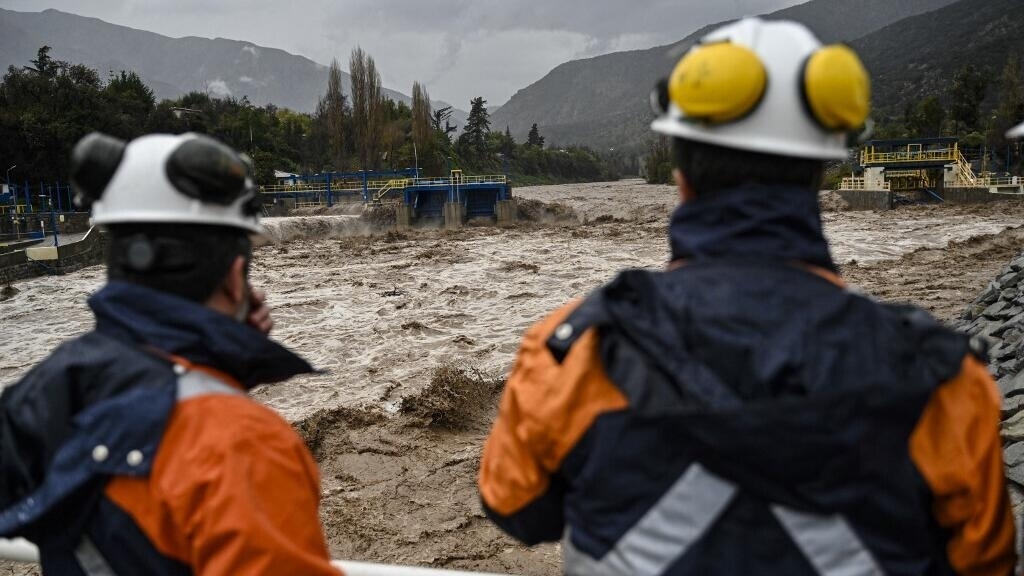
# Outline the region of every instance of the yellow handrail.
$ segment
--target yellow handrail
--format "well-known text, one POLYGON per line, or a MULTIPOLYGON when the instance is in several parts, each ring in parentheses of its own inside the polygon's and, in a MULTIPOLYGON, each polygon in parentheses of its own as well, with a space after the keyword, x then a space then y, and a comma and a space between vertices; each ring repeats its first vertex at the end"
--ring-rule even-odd
POLYGON ((957 161, 957 157, 960 156, 958 149, 956 147, 947 149, 927 150, 909 150, 894 152, 875 152, 873 148, 864 149, 861 153, 861 165, 866 166, 873 164, 914 163, 928 161, 928 162, 945 161, 952 163, 957 161))
POLYGON ((959 178, 964 185, 971 186, 977 185, 978 178, 976 177, 970 164, 958 150, 957 155, 957 162, 959 170, 959 178))
MULTIPOLYGON (((866 179, 862 177, 847 177, 842 179, 840 186, 837 190, 852 191, 876 190, 879 188, 869 188, 866 179)), ((882 189, 887 191, 891 190, 891 185, 889 182, 885 182, 882 189)))

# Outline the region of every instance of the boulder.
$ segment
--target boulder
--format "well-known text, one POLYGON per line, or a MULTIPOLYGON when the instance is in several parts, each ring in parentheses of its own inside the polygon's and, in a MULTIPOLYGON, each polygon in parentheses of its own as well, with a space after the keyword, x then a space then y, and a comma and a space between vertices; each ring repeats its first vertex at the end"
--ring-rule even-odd
POLYGON ((1024 271, 1019 270, 1015 271, 1012 270, 1001 276, 998 280, 999 285, 1003 288, 1016 288, 1022 279, 1024 279, 1024 271))
POLYGON ((985 318, 994 319, 1001 319, 1003 316, 1003 312, 1009 308, 1011 304, 1002 300, 998 300, 986 308, 985 308, 982 314, 985 318))
POLYGON ((988 286, 977 299, 976 302, 987 304, 990 304, 994 302, 1000 297, 1001 293, 1000 287, 994 282, 990 282, 988 286))
POLYGON ((1024 487, 1024 442, 1016 442, 1004 448, 1004 462, 1007 478, 1019 485, 1024 487))
POLYGON ((1003 420, 1006 420, 1024 409, 1024 395, 1017 395, 1009 397, 1004 397, 1002 403, 1001 411, 1003 420))
POLYGON ((1021 365, 1024 364, 1024 360, 1021 360, 1015 353, 1007 360, 1005 360, 998 364, 995 371, 998 376, 1003 377, 1013 375, 1017 375, 1020 371, 1021 365))
POLYGON ((1024 441, 1024 412, 1018 412, 1003 421, 1001 425, 1001 433, 1004 443, 1010 444, 1024 441))

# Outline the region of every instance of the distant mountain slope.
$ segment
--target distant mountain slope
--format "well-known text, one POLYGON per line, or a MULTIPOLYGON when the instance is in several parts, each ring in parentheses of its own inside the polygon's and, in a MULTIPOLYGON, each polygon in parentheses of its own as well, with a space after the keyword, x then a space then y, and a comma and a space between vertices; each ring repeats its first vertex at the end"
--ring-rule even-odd
MULTIPOLYGON (((134 70, 154 89, 158 99, 175 98, 190 91, 207 91, 216 95, 247 96, 254 104, 262 105, 270 103, 302 112, 312 112, 319 97, 326 89, 328 68, 304 57, 242 41, 193 37, 173 38, 51 9, 40 12, 19 12, 0 9, 0 67, 4 72, 9 65, 22 66, 35 57, 38 49, 45 44, 53 48, 51 55, 55 58, 94 67, 104 78, 109 71, 134 70)), ((399 92, 384 90, 389 97, 408 103, 411 98, 399 92)), ((343 84, 348 91, 349 76, 343 71, 343 84)), ((466 116, 462 112, 457 119, 460 125, 466 116)))
POLYGON ((989 97, 994 98, 1001 72, 1012 54, 1024 59, 1024 0, 962 0, 931 13, 905 19, 855 41, 851 45, 860 52, 873 77, 876 116, 901 117, 906 103, 931 95, 945 95, 957 70, 971 63, 990 78, 989 97))
MULTIPOLYGON (((602 148, 635 146, 647 137, 647 121, 652 117, 647 105, 649 91, 657 80, 670 72, 676 58, 697 40, 719 24, 715 24, 701 29, 675 44, 645 50, 614 53, 560 65, 536 83, 516 93, 492 118, 492 126, 503 128, 508 124, 517 138, 521 138, 535 121, 549 142, 557 144, 583 143, 602 148)), ((920 14, 949 4, 955 0, 813 0, 804 4, 784 9, 766 16, 775 19, 792 19, 805 23, 826 42, 847 41, 858 38, 909 16, 920 14)))

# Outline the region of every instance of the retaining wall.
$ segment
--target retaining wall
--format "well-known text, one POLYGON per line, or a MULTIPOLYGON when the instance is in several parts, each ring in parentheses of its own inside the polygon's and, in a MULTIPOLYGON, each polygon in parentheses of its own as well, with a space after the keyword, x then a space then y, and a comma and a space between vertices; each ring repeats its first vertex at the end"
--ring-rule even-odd
POLYGON ((889 210, 893 208, 894 195, 892 191, 880 190, 840 190, 836 192, 847 202, 849 210, 860 211, 872 210, 877 211, 889 210))
POLYGON ((106 234, 94 227, 81 241, 63 245, 57 247, 57 259, 48 261, 34 261, 29 259, 25 250, 0 254, 0 285, 24 279, 51 274, 63 274, 73 272, 85 267, 104 263, 108 240, 106 234))
POLYGON ((989 188, 951 188, 942 189, 939 193, 946 202, 956 204, 968 204, 985 203, 1003 200, 1021 200, 1021 196, 1005 194, 995 194, 990 192, 989 188))

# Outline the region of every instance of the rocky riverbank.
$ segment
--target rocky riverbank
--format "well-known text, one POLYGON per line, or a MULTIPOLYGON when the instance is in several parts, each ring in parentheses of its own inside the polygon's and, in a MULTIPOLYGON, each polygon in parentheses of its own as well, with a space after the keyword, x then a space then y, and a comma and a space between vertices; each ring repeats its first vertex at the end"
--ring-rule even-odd
POLYGON ((1004 447, 1004 461, 1011 499, 1018 524, 1018 550, 1022 552, 1021 521, 1024 516, 1024 370, 1024 271, 1024 253, 1012 259, 967 308, 959 322, 959 327, 968 334, 983 339, 988 346, 989 366, 999 385, 1003 396, 1001 433, 1004 447))

